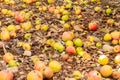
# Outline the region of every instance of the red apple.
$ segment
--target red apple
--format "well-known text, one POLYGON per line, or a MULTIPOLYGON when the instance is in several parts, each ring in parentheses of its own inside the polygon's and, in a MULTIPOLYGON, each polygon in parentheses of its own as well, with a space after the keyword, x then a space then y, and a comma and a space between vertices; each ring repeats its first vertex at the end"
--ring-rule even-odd
POLYGON ((35 0, 30 0, 26 3, 31 4, 35 2, 37 1, 35 0))
POLYGON ((90 71, 88 74, 87 78, 88 76, 88 79, 86 80, 102 80, 101 74, 97 71, 90 71))
POLYGON ((42 73, 36 70, 34 70, 30 72, 27 74, 27 80, 43 80, 43 76, 42 73))
POLYGON ((6 70, 2 70, 1 72, 0 70, 0 80, 13 80, 13 73, 10 72, 6 70))
POLYGON ((76 53, 75 47, 71 46, 69 46, 66 48, 66 52, 72 55, 75 55, 76 53))
POLYGON ((16 12, 15 11, 14 16, 17 22, 21 22, 20 23, 24 21, 24 17, 22 16, 23 15, 18 12, 16 12))
POLYGON ((91 22, 91 24, 90 22, 88 26, 89 30, 94 31, 96 31, 98 28, 98 24, 95 22, 91 22))

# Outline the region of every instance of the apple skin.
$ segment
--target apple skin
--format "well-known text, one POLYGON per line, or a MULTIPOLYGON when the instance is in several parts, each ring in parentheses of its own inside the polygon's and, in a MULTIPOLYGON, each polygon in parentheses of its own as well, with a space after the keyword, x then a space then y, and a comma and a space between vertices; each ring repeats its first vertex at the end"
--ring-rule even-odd
POLYGON ((6 70, 2 70, 1 72, 0 70, 0 80, 13 80, 14 75, 12 75, 14 74, 6 70))
POLYGON ((27 74, 27 80, 43 80, 43 76, 42 73, 36 70, 34 70, 30 72, 27 74))
POLYGON ((89 23, 88 27, 90 31, 96 31, 98 28, 98 24, 96 22, 93 22, 89 23))
POLYGON ((66 52, 72 55, 75 55, 76 53, 75 47, 71 46, 69 46, 66 48, 66 52))
POLYGON ((95 71, 90 71, 87 76, 89 78, 86 80, 102 80, 102 78, 99 72, 94 70, 95 71))

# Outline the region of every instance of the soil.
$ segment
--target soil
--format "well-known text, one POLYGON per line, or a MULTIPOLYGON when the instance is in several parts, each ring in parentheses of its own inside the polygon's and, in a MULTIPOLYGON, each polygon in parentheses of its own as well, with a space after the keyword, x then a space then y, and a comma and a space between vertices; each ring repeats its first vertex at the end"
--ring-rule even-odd
MULTIPOLYGON (((69 80, 73 80, 72 75, 73 71, 78 70, 84 75, 81 80, 87 80, 86 76, 89 71, 93 70, 97 70, 99 71, 100 66, 102 65, 98 64, 97 60, 100 54, 104 54, 104 53, 109 57, 110 61, 109 60, 109 65, 111 65, 114 70, 117 70, 120 66, 114 63, 113 60, 116 54, 106 54, 110 52, 108 52, 103 50, 103 48, 97 48, 94 44, 88 47, 84 46, 83 45, 83 49, 91 55, 91 59, 84 59, 75 55, 69 55, 70 60, 64 60, 61 58, 61 54, 65 53, 63 52, 61 53, 57 51, 52 48, 45 45, 45 41, 52 38, 56 41, 62 42, 64 45, 64 43, 61 38, 62 33, 65 31, 73 31, 75 34, 75 38, 80 38, 84 41, 86 41, 88 35, 93 36, 94 36, 99 40, 94 43, 101 42, 103 46, 107 43, 103 39, 104 34, 115 30, 119 30, 120 28, 120 2, 112 0, 110 0, 107 2, 103 1, 102 4, 91 3, 89 0, 87 5, 81 4, 72 4, 73 7, 80 6, 81 6, 81 12, 82 18, 80 19, 77 18, 78 15, 75 15, 73 9, 66 9, 70 12, 69 17, 70 15, 69 21, 67 21, 67 23, 71 24, 71 21, 75 21, 75 24, 68 30, 64 30, 62 26, 61 19, 61 14, 53 15, 54 14, 47 11, 43 12, 38 11, 38 6, 34 3, 29 5, 25 3, 20 0, 15 0, 15 4, 13 5, 8 5, 4 3, 6 2, 0 2, 0 10, 5 8, 14 11, 23 11, 21 10, 28 11, 33 11, 33 12, 32 16, 27 21, 31 21, 33 26, 36 26, 35 22, 36 18, 41 20, 41 24, 48 24, 49 26, 49 30, 47 31, 35 30, 35 27, 28 31, 19 30, 17 33, 17 37, 6 42, 7 41, 2 41, 0 42, 4 42, 6 50, 9 52, 13 53, 15 57, 15 60, 19 62, 21 64, 17 67, 14 67, 10 68, 7 63, 6 63, 2 60, 2 56, 5 54, 1 46, 0 51, 0 70, 9 69, 15 70, 14 73, 14 80, 26 80, 26 76, 29 72, 33 70, 34 62, 33 64, 32 57, 36 56, 47 65, 49 64, 50 59, 56 60, 61 63, 63 69, 59 72, 54 74, 53 78, 47 80, 65 80, 65 78, 69 78, 69 80), (31 44, 31 50, 30 50, 32 54, 28 56, 23 55, 24 51, 21 47, 17 47, 17 44, 19 41, 28 42, 31 44), (97 31, 92 31, 88 30, 88 23, 92 22, 93 21, 97 21, 99 25, 99 27, 97 31), (23 38, 24 34, 29 32, 33 34, 30 40, 27 40, 23 38), (111 19, 110 18, 114 19, 115 21, 114 25, 109 25, 106 23, 107 19, 111 19), (106 15, 105 11, 108 7, 112 9, 113 11, 111 15, 106 15), (95 12, 93 8, 97 6, 101 7, 101 9, 99 12, 95 12), (22 8, 23 4, 26 4, 26 8, 22 8), (79 26, 80 27, 75 27, 75 26, 79 26)), ((11 24, 18 25, 22 24, 18 22, 14 19, 15 18, 8 15, 3 15, 0 11, 0 21, 1 23, 0 28, 5 27, 11 24)), ((54 4, 48 4, 46 0, 41 0, 41 3, 39 7, 43 6, 43 5, 49 8, 51 6, 60 6, 64 5, 65 7, 66 3, 62 0, 56 0, 54 4)), ((111 77, 107 77, 109 78, 103 78, 103 80, 118 80, 111 77)), ((109 41, 108 44, 112 44, 109 41)))

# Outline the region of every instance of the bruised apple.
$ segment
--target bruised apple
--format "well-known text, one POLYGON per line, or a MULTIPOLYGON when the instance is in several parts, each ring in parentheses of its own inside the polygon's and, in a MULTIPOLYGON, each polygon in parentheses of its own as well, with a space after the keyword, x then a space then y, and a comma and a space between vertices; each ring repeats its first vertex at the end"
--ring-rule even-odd
POLYGON ((10 72, 6 70, 2 70, 1 72, 0 70, 0 80, 13 80, 13 73, 10 72))
POLYGON ((94 70, 95 71, 90 71, 88 74, 88 80, 102 80, 102 78, 99 72, 94 70))
POLYGON ((6 52, 4 56, 3 54, 3 60, 8 63, 9 61, 14 59, 14 55, 12 53, 8 52, 7 53, 6 52))
POLYGON ((64 32, 62 36, 62 40, 65 41, 72 40, 74 37, 74 33, 69 31, 68 32, 64 32))
POLYGON ((43 80, 43 76, 42 73, 36 70, 34 70, 30 72, 27 74, 27 80, 43 80))

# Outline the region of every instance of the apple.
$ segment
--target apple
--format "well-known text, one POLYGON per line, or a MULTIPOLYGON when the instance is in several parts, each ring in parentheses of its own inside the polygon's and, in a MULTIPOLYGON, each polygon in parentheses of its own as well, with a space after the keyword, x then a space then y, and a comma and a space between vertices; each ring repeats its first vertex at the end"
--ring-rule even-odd
POLYGON ((112 38, 111 34, 108 33, 104 35, 104 41, 108 41, 112 40, 112 38))
POLYGON ((93 22, 89 23, 88 27, 90 31, 96 31, 98 28, 98 24, 96 22, 93 22))
POLYGON ((105 10, 105 13, 108 15, 112 14, 112 9, 109 8, 105 10))
POLYGON ((97 7, 99 6, 95 7, 94 6, 94 10, 97 12, 101 10, 101 7, 97 7))
POLYGON ((120 51, 120 45, 116 45, 115 47, 114 45, 114 52, 115 52, 119 53, 120 51))
POLYGON ((75 47, 71 46, 69 46, 66 48, 66 52, 72 55, 75 55, 76 53, 75 47))
POLYGON ((49 79, 53 77, 53 70, 51 68, 47 67, 46 67, 43 73, 45 78, 48 78, 49 79))
POLYGON ((53 7, 49 7, 48 10, 50 13, 54 13, 55 8, 53 7))
POLYGON ((16 26, 14 25, 10 25, 6 28, 9 32, 13 31, 16 31, 16 26))
POLYGON ((63 15, 61 19, 63 20, 61 21, 68 21, 69 20, 69 16, 67 15, 63 15))
POLYGON ((29 0, 28 4, 31 4, 37 1, 38 0, 29 0))
POLYGON ((13 73, 10 72, 6 70, 2 70, 1 72, 0 70, 0 80, 13 80, 13 75, 14 77, 13 73))
POLYGON ((16 38, 16 34, 17 35, 15 31, 11 31, 10 34, 11 39, 12 38, 16 38))
POLYGON ((62 34, 62 40, 65 41, 72 40, 74 37, 74 33, 69 31, 65 32, 62 34))
POLYGON ((35 57, 32 59, 34 64, 39 61, 40 61, 38 57, 35 57))
POLYGON ((37 61, 34 65, 34 69, 39 71, 43 73, 43 71, 45 68, 46 67, 44 63, 40 61, 37 61))
POLYGON ((14 60, 10 60, 8 63, 9 66, 12 67, 19 66, 19 63, 18 62, 14 60))
POLYGON ((91 42, 94 42, 95 41, 95 37, 93 36, 87 36, 87 40, 91 42))
POLYGON ((78 15, 82 14, 81 13, 81 11, 82 10, 79 9, 75 10, 75 14, 78 15))
POLYGON ((114 72, 113 71, 112 67, 108 65, 105 65, 100 68, 100 72, 102 76, 107 77, 112 76, 110 75, 114 72))
POLYGON ((35 0, 21 0, 24 2, 28 4, 31 4, 37 1, 35 0))
POLYGON ((51 4, 55 2, 54 0, 47 0, 48 3, 51 4))
POLYGON ((24 38, 28 40, 29 39, 31 38, 32 34, 30 33, 26 33, 24 36, 24 38))
POLYGON ((112 42, 113 45, 117 45, 119 41, 115 39, 113 39, 112 42))
POLYGON ((75 70, 72 75, 76 80, 80 80, 82 78, 82 74, 79 72, 81 71, 75 70))
POLYGON ((51 39, 47 40, 45 44, 49 46, 53 46, 55 44, 55 40, 54 39, 51 39))
POLYGON ((42 73, 36 70, 34 70, 30 72, 27 74, 27 80, 43 80, 43 76, 42 73))
POLYGON ((107 22, 107 24, 109 24, 113 25, 115 22, 115 20, 113 19, 108 19, 107 22))
POLYGON ((53 48, 60 52, 63 52, 65 48, 61 43, 57 42, 53 45, 53 48))
POLYGON ((86 80, 102 80, 101 74, 97 71, 95 69, 94 71, 90 71, 87 76, 89 78, 86 80))
POLYGON ((63 60, 67 60, 69 57, 69 55, 67 54, 62 54, 61 57, 63 60))
POLYGON ((62 68, 60 63, 57 61, 54 60, 50 62, 48 66, 50 67, 48 68, 51 68, 54 73, 59 72, 61 69, 62 68))
POLYGON ((71 26, 67 23, 63 24, 63 26, 64 29, 69 29, 70 27, 71 26))
POLYGON ((120 54, 119 54, 115 56, 114 61, 116 64, 120 64, 120 54))
POLYGON ((22 28, 23 29, 27 31, 31 29, 32 27, 32 23, 30 21, 26 21, 28 22, 25 22, 21 24, 22 28))
POLYGON ((43 25, 42 27, 41 25, 41 30, 46 31, 48 31, 49 27, 48 25, 43 25))
POLYGON ((120 38, 120 32, 118 31, 113 31, 111 34, 112 38, 115 40, 119 40, 120 38))
POLYGON ((28 51, 31 50, 31 47, 29 43, 23 43, 22 48, 23 46, 23 49, 28 51))
POLYGON ((68 46, 73 46, 73 41, 69 40, 65 42, 65 45, 68 46))
POLYGON ((75 40, 73 41, 75 46, 80 47, 84 44, 83 43, 81 39, 79 38, 75 38, 77 39, 73 39, 75 40))
POLYGON ((100 55, 98 59, 98 63, 102 65, 104 65, 108 64, 109 60, 109 58, 105 55, 100 55))
POLYGON ((24 17, 22 16, 23 15, 18 12, 14 12, 14 16, 16 20, 16 21, 20 23, 24 21, 24 17))
POLYGON ((3 54, 3 60, 8 63, 9 61, 14 59, 14 55, 12 53, 8 52, 7 53, 6 52, 4 56, 3 54))
POLYGON ((117 71, 113 71, 112 77, 115 79, 119 79, 118 80, 120 79, 120 71, 118 70, 119 71, 115 70, 117 71))
POLYGON ((10 40, 10 35, 9 30, 8 32, 6 28, 3 28, 1 34, 0 32, 0 36, 1 40, 7 41, 10 40))

